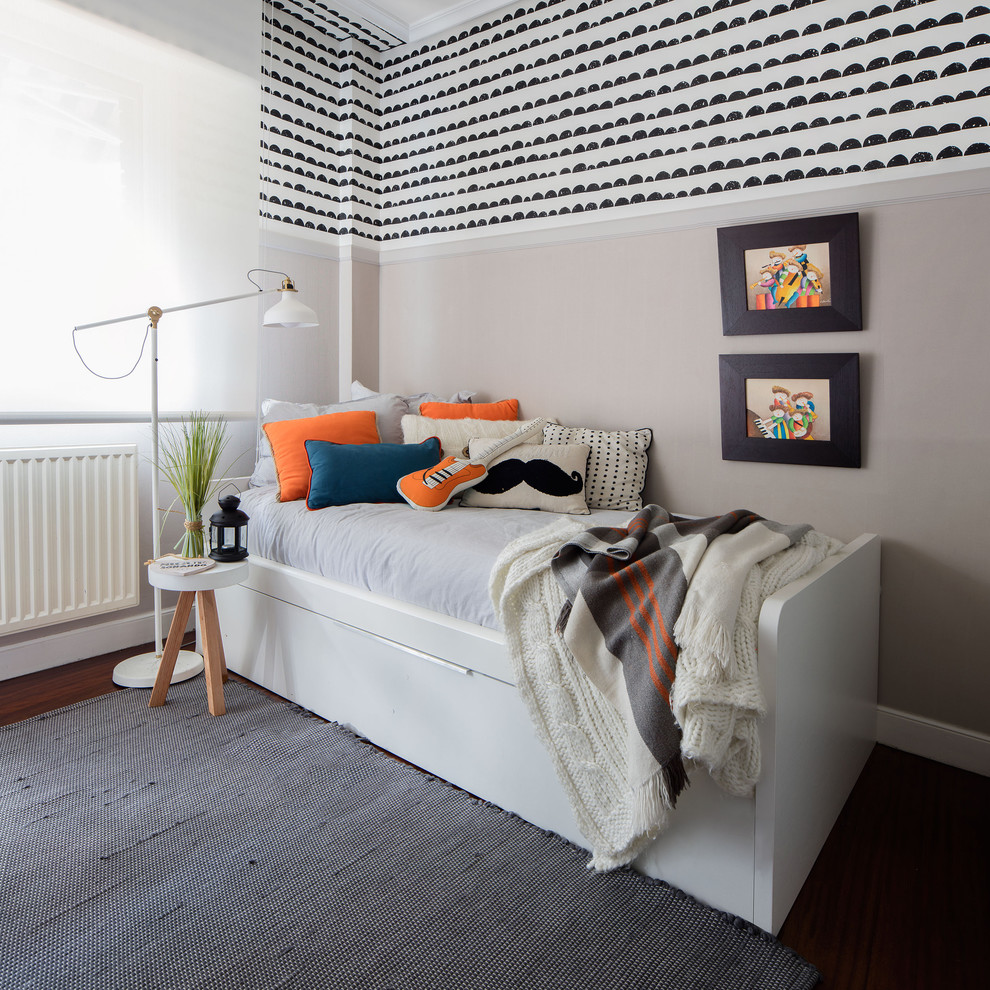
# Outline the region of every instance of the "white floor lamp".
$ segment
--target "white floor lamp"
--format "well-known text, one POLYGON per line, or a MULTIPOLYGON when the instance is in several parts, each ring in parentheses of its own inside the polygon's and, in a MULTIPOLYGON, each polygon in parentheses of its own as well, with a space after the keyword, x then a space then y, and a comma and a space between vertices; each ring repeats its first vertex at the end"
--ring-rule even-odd
MULTIPOLYGON (((148 317, 151 348, 152 503, 154 515, 153 538, 153 558, 160 557, 159 457, 158 360, 157 334, 159 320, 165 314, 220 304, 278 291, 281 295, 280 301, 265 312, 262 325, 267 328, 305 328, 319 326, 316 314, 295 297, 296 290, 292 280, 286 273, 254 268, 246 275, 257 287, 256 291, 167 308, 152 306, 146 312, 80 325, 73 328, 73 345, 86 369, 102 378, 124 378, 133 373, 141 359, 140 354, 132 369, 122 376, 103 376, 93 370, 81 356, 74 335, 80 331, 148 317), (282 286, 277 289, 264 289, 250 276, 255 272, 266 272, 283 276, 282 286)), ((127 658, 116 666, 113 673, 113 681, 121 687, 152 687, 162 657, 163 639, 161 599, 160 588, 154 587, 154 651, 127 658)), ((176 683, 193 677, 203 669, 203 658, 195 652, 180 651, 170 683, 176 683)))

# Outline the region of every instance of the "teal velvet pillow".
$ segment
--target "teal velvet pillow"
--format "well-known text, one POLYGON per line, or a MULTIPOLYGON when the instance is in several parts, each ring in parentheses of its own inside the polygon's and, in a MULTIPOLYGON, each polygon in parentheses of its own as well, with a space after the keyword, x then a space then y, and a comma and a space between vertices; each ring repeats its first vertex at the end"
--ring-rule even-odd
POLYGON ((431 467, 441 460, 440 439, 431 437, 418 444, 338 444, 330 441, 308 440, 305 445, 312 472, 309 492, 306 503, 310 510, 361 502, 403 502, 395 487, 399 479, 414 471, 431 467))

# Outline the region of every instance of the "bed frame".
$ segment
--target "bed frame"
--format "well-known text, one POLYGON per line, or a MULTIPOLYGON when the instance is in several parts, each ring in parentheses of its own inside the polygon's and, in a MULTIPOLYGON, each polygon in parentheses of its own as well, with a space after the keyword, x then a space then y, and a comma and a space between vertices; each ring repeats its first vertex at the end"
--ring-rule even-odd
MULTIPOLYGON (((347 726, 388 751, 581 846, 586 846, 514 684, 503 634, 253 556, 245 583, 216 592, 229 668, 314 713, 347 726)), ((726 796, 699 770, 680 799, 672 825, 635 863, 643 872, 662 878, 710 904, 777 933, 872 748, 875 736, 879 599, 880 538, 867 533, 764 602, 759 625, 759 663, 770 714, 762 726, 763 775, 753 799, 726 796)))

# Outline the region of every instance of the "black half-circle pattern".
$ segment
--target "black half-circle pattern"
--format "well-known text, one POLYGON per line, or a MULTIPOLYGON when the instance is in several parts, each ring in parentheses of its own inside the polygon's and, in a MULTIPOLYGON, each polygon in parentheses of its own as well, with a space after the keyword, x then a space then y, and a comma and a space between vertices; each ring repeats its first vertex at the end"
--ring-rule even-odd
POLYGON ((969 100, 988 97, 990 9, 983 5, 946 12, 912 0, 855 10, 843 17, 806 0, 751 11, 725 0, 664 16, 665 0, 627 6, 618 0, 581 4, 560 0, 517 9, 416 46, 400 45, 380 29, 336 13, 316 0, 266 1, 261 214, 273 220, 334 235, 353 234, 380 241, 590 212, 644 209, 670 200, 893 168, 908 169, 988 154, 987 113, 969 100))

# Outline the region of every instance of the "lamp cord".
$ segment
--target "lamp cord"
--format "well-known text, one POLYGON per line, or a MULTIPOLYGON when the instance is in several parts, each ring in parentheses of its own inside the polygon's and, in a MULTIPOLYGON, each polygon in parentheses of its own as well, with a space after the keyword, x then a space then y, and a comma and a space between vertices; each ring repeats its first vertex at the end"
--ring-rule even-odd
POLYGON ((252 274, 256 272, 263 272, 280 275, 287 280, 290 277, 284 272, 263 268, 253 268, 247 272, 247 278, 257 287, 259 291, 264 291, 262 286, 252 277, 252 274))
POLYGON ((73 346, 79 359, 88 372, 95 376, 104 380, 119 380, 128 377, 135 371, 143 356, 143 354, 151 327, 150 321, 147 326, 138 357, 132 367, 125 374, 110 376, 101 374, 93 369, 86 361, 83 357, 78 347, 76 339, 77 328, 73 328, 72 335, 73 346))

